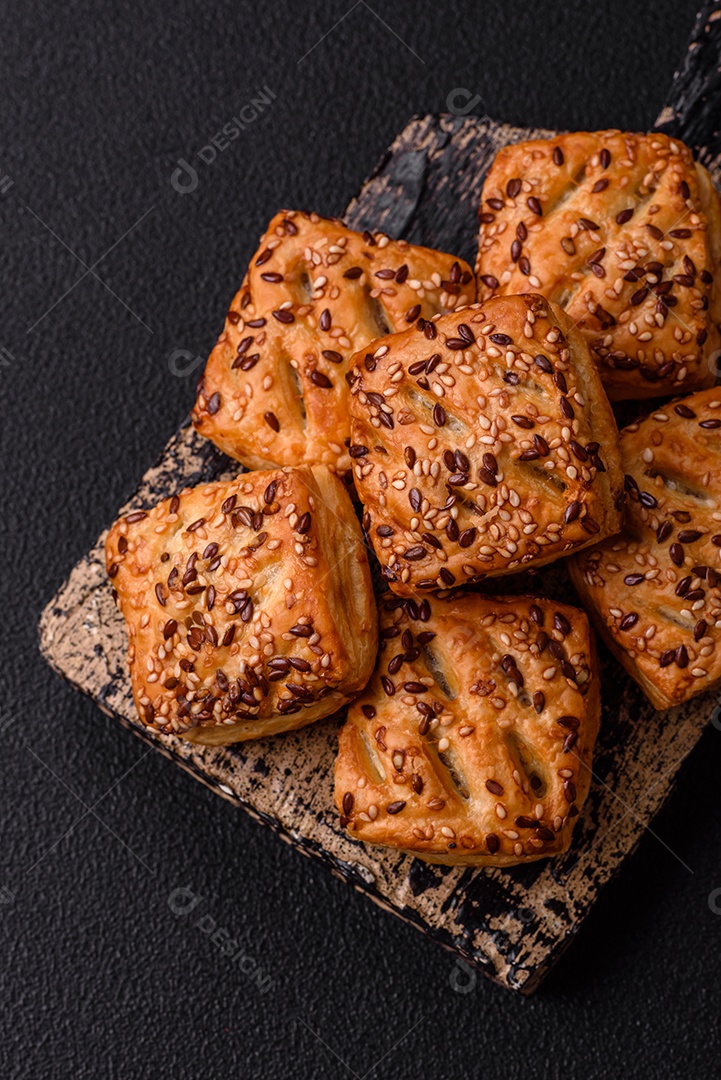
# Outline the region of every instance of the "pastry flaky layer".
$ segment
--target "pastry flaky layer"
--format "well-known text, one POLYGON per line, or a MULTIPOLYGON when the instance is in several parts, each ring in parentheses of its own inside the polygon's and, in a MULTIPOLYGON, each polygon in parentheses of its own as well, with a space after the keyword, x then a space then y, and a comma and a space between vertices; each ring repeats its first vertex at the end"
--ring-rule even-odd
POLYGON ((721 685, 721 387, 715 387, 665 406, 621 432, 621 448, 628 492, 626 526, 622 534, 588 550, 569 562, 569 570, 579 595, 609 647, 658 710, 668 708, 721 685))
POLYGON ((658 133, 631 134, 612 131, 583 132, 509 145, 500 150, 486 178, 482 196, 477 267, 480 299, 496 293, 540 292, 563 307, 585 335, 611 401, 686 393, 714 383, 712 355, 720 345, 721 294, 716 280, 721 253, 721 212, 719 198, 707 171, 695 162, 685 144, 658 133))
POLYGON ((352 427, 350 451, 357 490, 364 505, 364 525, 392 590, 405 596, 424 589, 447 589, 554 560, 620 529, 623 488, 615 420, 583 338, 562 311, 538 295, 495 298, 373 343, 372 352, 357 354, 350 376, 352 427))
POLYGON ((251 469, 321 463, 343 476, 350 467, 346 441, 349 435, 347 370, 350 356, 375 338, 475 300, 476 283, 469 265, 453 256, 392 239, 379 232, 363 234, 349 230, 339 221, 295 211, 281 211, 272 219, 226 317, 225 328, 209 358, 192 416, 196 429, 251 469))
POLYGON ((334 712, 363 688, 371 674, 377 648, 377 616, 365 546, 347 491, 325 466, 242 474, 234 480, 187 489, 149 510, 131 512, 114 524, 106 540, 107 566, 128 631, 130 669, 135 700, 142 721, 150 728, 198 743, 224 744, 298 728, 334 712))
POLYGON ((335 776, 335 799, 344 826, 358 839, 403 850, 432 863, 509 866, 535 860, 567 850, 576 818, 590 787, 592 753, 600 718, 599 680, 592 634, 583 611, 546 599, 518 597, 455 596, 420 600, 393 598, 381 602, 381 643, 376 670, 364 693, 352 705, 340 734, 335 776))

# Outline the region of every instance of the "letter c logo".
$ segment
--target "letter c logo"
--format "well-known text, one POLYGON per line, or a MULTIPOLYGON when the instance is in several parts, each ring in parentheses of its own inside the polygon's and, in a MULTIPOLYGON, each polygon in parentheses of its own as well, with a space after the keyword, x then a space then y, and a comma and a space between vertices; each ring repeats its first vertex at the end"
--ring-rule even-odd
POLYGON ((188 376, 203 363, 203 358, 197 355, 195 357, 190 351, 182 349, 177 349, 172 352, 168 358, 168 365, 169 369, 174 376, 181 378, 188 376), (183 361, 190 361, 184 364, 183 361))
POLYGON ((446 104, 449 111, 455 115, 464 116, 469 114, 482 100, 480 95, 472 95, 470 91, 465 88, 459 87, 450 91, 446 99, 446 104))
POLYGON ((178 159, 178 166, 171 175, 170 181, 172 186, 178 193, 183 194, 191 193, 196 190, 198 183, 198 173, 184 158, 178 159))
POLYGON ((449 983, 454 991, 461 994, 468 994, 475 988, 477 981, 477 974, 472 968, 461 959, 457 959, 449 977, 449 983))
POLYGON ((198 905, 202 900, 202 896, 193 892, 189 887, 180 887, 173 890, 168 898, 168 906, 173 913, 179 916, 185 916, 191 913, 198 905))

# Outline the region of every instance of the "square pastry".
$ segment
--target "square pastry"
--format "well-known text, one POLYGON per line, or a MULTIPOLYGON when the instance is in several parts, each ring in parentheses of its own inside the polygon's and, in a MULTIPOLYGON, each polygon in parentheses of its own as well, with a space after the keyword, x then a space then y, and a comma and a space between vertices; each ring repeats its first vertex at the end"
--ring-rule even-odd
POLYGON ((620 433, 628 496, 626 526, 622 534, 584 552, 569 562, 570 573, 581 599, 608 646, 657 709, 668 708, 721 685, 721 386, 666 405, 620 433))
POLYGON ((507 146, 500 150, 486 178, 482 197, 477 265, 480 299, 498 293, 539 292, 560 305, 584 334, 611 401, 685 393, 713 384, 716 369, 711 358, 721 343, 718 326, 721 316, 721 294, 717 280, 721 249, 721 214, 719 197, 708 174, 683 143, 659 133, 643 134, 606 131, 574 133, 507 146))
POLYGON ((194 427, 232 457, 255 469, 321 463, 343 477, 351 466, 346 444, 349 436, 347 368, 351 355, 374 339, 474 301, 477 287, 470 266, 453 256, 392 239, 379 232, 351 232, 340 221, 294 211, 281 211, 273 218, 226 317, 225 328, 211 354, 199 386, 193 417, 194 427))
POLYGON ((418 601, 392 598, 381 601, 381 643, 376 670, 363 695, 352 705, 340 734, 335 776, 335 797, 342 824, 358 839, 395 848, 434 863, 501 866, 533 861, 567 850, 575 822, 590 787, 592 754, 600 719, 599 681, 593 637, 584 612, 551 600, 520 596, 501 598, 453 594, 450 598, 418 601))
POLYGON ((614 417, 582 336, 559 308, 536 294, 517 297, 498 297, 373 343, 372 351, 356 355, 351 375, 352 457, 357 490, 365 508, 364 525, 392 590, 407 595, 423 589, 446 589, 547 563, 619 530, 623 500, 623 482, 614 417))
POLYGON ((233 480, 187 489, 147 511, 137 510, 117 520, 106 539, 106 563, 127 626, 133 691, 140 718, 148 728, 199 743, 226 744, 301 727, 334 712, 363 688, 371 674, 377 647, 377 617, 365 545, 350 499, 341 482, 322 466, 243 474, 233 480))

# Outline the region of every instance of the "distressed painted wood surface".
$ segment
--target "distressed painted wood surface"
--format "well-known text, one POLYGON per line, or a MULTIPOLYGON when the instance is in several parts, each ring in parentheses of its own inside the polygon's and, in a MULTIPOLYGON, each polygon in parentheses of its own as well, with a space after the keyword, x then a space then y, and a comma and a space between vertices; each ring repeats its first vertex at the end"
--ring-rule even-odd
MULTIPOLYGON (((366 847, 341 832, 332 802, 332 775, 339 718, 322 721, 299 732, 226 748, 203 748, 149 733, 136 718, 125 661, 126 637, 104 570, 103 534, 48 606, 41 619, 41 649, 55 670, 128 728, 177 764, 270 827, 305 854, 319 857, 332 871, 390 911, 408 921, 506 987, 530 993, 576 934, 599 892, 637 845, 646 827, 670 791, 679 766, 696 743, 716 701, 705 697, 666 713, 656 713, 612 659, 602 653, 603 722, 593 767, 594 781, 569 853, 557 859, 519 868, 480 870, 428 866, 415 859, 366 847)), ((414 119, 399 136, 345 214, 351 228, 382 228, 394 235, 474 259, 478 200, 485 172, 498 147, 514 140, 552 134, 544 131, 514 128, 471 117, 429 116, 414 119)), ((124 509, 147 507, 183 487, 232 475, 239 468, 186 426, 177 433, 124 509)), ((696 24, 690 55, 673 84, 671 101, 658 120, 683 138, 687 123, 699 139, 698 109, 686 107, 690 97, 713 90, 718 54, 707 45, 709 25, 717 41, 716 4, 696 24), (693 66, 700 53, 705 57, 706 79, 693 66)), ((559 598, 574 600, 561 563, 524 580, 522 585, 559 598)), ((702 155, 719 181, 716 146, 702 155)), ((717 136, 707 127, 709 146, 717 136)))

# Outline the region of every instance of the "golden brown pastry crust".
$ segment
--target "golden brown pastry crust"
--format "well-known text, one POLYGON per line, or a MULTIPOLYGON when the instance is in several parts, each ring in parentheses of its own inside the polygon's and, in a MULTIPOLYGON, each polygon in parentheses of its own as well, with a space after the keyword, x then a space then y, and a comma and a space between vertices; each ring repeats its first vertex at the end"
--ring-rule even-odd
POLYGON ((721 317, 721 291, 715 282, 721 257, 721 203, 706 169, 694 163, 690 150, 680 141, 658 133, 632 134, 613 131, 575 133, 507 146, 500 150, 486 178, 482 196, 477 270, 481 300, 495 293, 539 292, 560 304, 585 335, 611 400, 688 393, 715 381, 710 358, 721 343, 718 327, 721 317))
POLYGON ((585 343, 563 312, 540 296, 499 297, 374 343, 372 353, 356 355, 351 375, 352 453, 356 486, 365 509, 364 524, 392 590, 403 595, 419 589, 450 588, 554 560, 619 529, 623 487, 615 421, 585 343))
POLYGON ((228 313, 224 330, 208 361, 192 416, 196 429, 249 468, 324 463, 341 476, 350 468, 346 441, 349 435, 347 370, 350 356, 375 338, 475 300, 476 286, 470 266, 453 256, 391 239, 379 232, 362 234, 350 230, 337 220, 294 211, 281 211, 273 218, 228 313))
POLYGON ((190 488, 148 510, 133 512, 116 522, 106 539, 106 562, 128 630, 130 668, 135 700, 142 722, 157 731, 205 744, 224 744, 298 728, 332 713, 363 688, 371 673, 377 648, 377 618, 365 545, 347 492, 324 466, 242 474, 233 480, 190 488))
POLYGON ((627 523, 623 533, 569 560, 570 573, 581 599, 609 647, 658 710, 668 708, 721 684, 721 389, 716 387, 664 406, 621 432, 621 449, 627 476, 627 523))
POLYGON ((573 826, 590 786, 592 753, 600 718, 599 682, 593 638, 583 611, 549 600, 522 596, 499 598, 454 594, 452 598, 417 601, 394 598, 381 603, 381 646, 376 670, 364 693, 350 708, 340 735, 335 777, 335 798, 342 824, 361 840, 402 849, 429 862, 497 866, 528 862, 567 850, 573 826))

